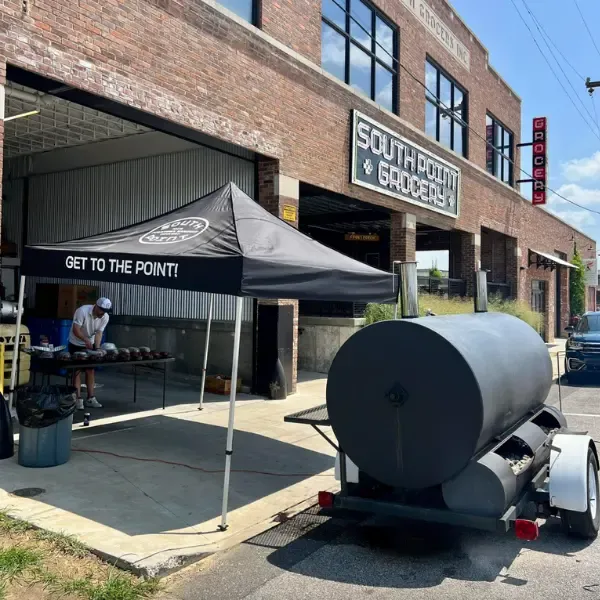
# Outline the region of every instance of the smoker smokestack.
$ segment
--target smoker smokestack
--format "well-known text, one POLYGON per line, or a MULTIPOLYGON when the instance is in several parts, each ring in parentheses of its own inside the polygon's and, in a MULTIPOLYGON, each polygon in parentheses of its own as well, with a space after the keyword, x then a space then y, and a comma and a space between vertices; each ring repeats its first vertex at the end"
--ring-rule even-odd
POLYGON ((474 308, 476 313, 483 313, 488 312, 487 276, 487 271, 479 270, 474 273, 475 279, 474 308))
POLYGON ((399 280, 401 318, 415 318, 419 316, 418 295, 417 262, 405 262, 400 263, 399 280))

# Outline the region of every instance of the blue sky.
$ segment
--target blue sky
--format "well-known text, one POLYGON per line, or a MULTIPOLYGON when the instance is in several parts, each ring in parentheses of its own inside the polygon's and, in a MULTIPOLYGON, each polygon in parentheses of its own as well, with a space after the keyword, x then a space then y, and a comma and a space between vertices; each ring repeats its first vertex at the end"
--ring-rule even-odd
MULTIPOLYGON (((566 197, 584 206, 600 212, 600 134, 593 105, 583 81, 563 59, 554 47, 550 45, 575 91, 570 87, 553 58, 525 7, 525 2, 552 41, 581 76, 600 81, 600 53, 596 50, 577 10, 575 0, 514 0, 558 76, 589 124, 584 121, 551 71, 518 14, 511 0, 450 0, 461 17, 488 49, 491 64, 522 99, 522 142, 530 141, 531 120, 537 116, 548 116, 549 162, 549 186, 566 197)), ((600 242, 600 216, 579 208, 555 197, 551 198, 547 208, 600 242)), ((600 50, 600 0, 576 0, 600 50)), ((531 154, 524 149, 522 167, 531 173, 531 154)), ((421 267, 430 267, 431 257, 418 256, 421 267)), ((600 88, 597 88, 594 101, 600 117, 600 88)), ((522 185, 522 194, 529 196, 531 185, 522 185)), ((444 268, 444 257, 436 256, 440 268, 444 268)))

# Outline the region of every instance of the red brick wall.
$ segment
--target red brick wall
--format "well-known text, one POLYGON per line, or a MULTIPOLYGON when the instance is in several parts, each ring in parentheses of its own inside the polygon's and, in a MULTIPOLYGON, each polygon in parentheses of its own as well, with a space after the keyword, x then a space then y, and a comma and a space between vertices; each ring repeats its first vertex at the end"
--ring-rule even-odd
MULTIPOLYGON (((30 15, 23 15, 21 0, 3 0, 0 34, 0 80, 4 75, 4 61, 47 75, 60 81, 115 100, 250 149, 279 161, 280 169, 290 177, 400 212, 409 212, 435 226, 479 233, 482 225, 518 239, 525 263, 528 248, 550 251, 559 250, 572 256, 571 228, 526 201, 515 192, 444 149, 396 117, 378 109, 355 93, 269 43, 254 30, 239 24, 201 0, 141 0, 137 2, 103 1, 37 0, 30 4, 30 15), (456 220, 353 185, 349 183, 350 110, 359 109, 394 130, 462 168, 461 214, 456 220)), ((401 61, 418 77, 423 77, 426 53, 442 64, 469 92, 470 124, 485 136, 485 113, 487 108, 519 135, 520 103, 487 66, 486 53, 442 0, 428 1, 471 51, 471 73, 467 72, 396 0, 375 0, 382 10, 401 25, 401 61)), ((319 2, 264 0, 263 17, 264 28, 313 59, 318 55, 319 2), (303 13, 303 21, 295 19, 298 12, 303 13)), ((424 90, 404 73, 400 76, 400 114, 418 129, 423 130, 424 90)), ((482 168, 485 163, 485 145, 470 134, 470 158, 482 168)), ((589 245, 589 239, 575 233, 579 248, 589 245)))

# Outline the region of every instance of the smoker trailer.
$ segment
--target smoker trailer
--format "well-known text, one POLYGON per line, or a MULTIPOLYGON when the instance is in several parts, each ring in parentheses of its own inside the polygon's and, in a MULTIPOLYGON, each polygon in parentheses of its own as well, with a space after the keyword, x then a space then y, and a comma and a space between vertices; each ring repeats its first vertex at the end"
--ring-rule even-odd
POLYGON ((339 349, 328 374, 326 405, 285 417, 286 422, 311 424, 337 451, 336 476, 341 485, 340 493, 320 492, 319 503, 325 509, 342 509, 506 532, 513 528, 518 538, 532 540, 538 537, 537 517, 559 516, 566 531, 578 537, 596 538, 600 523, 598 507, 598 455, 594 442, 589 435, 568 431, 565 417, 556 407, 544 405, 553 379, 550 358, 544 342, 530 326, 513 316, 486 312, 485 273, 477 273, 476 314, 418 317, 415 263, 401 264, 401 319, 382 321, 359 330, 339 349), (331 425, 337 443, 319 429, 331 425))

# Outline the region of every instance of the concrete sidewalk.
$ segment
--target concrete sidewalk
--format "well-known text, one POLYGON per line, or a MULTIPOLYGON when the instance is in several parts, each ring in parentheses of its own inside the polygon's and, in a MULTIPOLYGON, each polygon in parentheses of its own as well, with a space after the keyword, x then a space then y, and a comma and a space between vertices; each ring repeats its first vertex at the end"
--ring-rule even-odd
POLYGON ((297 393, 283 401, 269 401, 241 394, 237 403, 228 531, 218 531, 221 509, 228 398, 208 394, 203 412, 197 410, 197 386, 173 382, 169 388, 169 408, 161 411, 162 381, 138 380, 138 405, 132 405, 128 377, 101 373, 102 400, 106 405, 104 418, 94 418, 90 427, 74 426, 73 455, 68 464, 48 469, 29 469, 18 466, 16 458, 0 461, 0 509, 45 529, 71 534, 112 562, 145 574, 164 574, 198 558, 219 551, 272 526, 281 513, 291 514, 314 502, 317 491, 336 487, 333 475, 333 449, 311 427, 283 423, 283 416, 325 402, 325 376, 303 374, 297 393))

